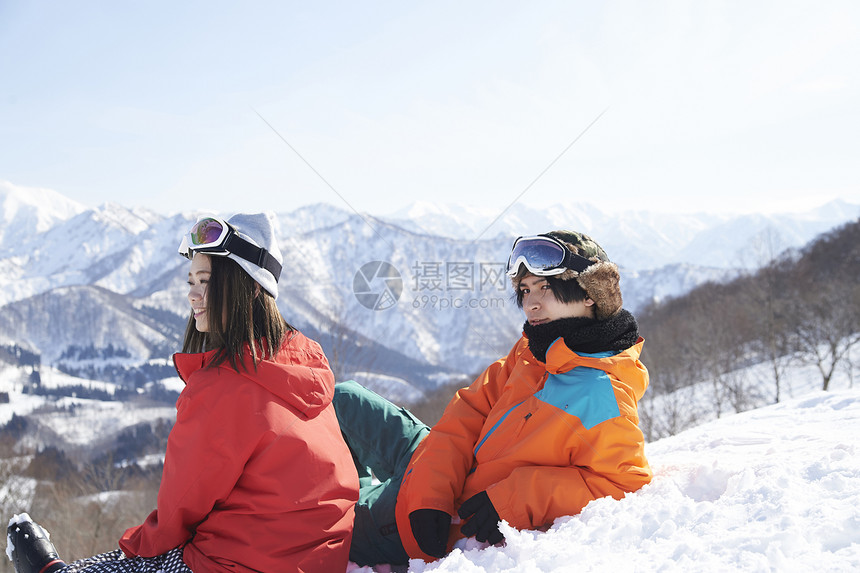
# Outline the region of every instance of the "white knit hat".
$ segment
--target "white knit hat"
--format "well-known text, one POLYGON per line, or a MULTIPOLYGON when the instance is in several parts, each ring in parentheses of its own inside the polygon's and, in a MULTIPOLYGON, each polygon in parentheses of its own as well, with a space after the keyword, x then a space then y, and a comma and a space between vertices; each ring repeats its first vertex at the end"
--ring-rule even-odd
MULTIPOLYGON (((274 222, 275 218, 272 212, 252 214, 239 213, 234 215, 226 221, 235 229, 239 237, 257 246, 267 250, 271 256, 275 258, 279 264, 283 264, 283 256, 278 246, 274 231, 274 222)), ((263 268, 232 253, 226 256, 238 263, 256 282, 277 300, 278 294, 277 282, 279 278, 273 275, 269 270, 263 268)))

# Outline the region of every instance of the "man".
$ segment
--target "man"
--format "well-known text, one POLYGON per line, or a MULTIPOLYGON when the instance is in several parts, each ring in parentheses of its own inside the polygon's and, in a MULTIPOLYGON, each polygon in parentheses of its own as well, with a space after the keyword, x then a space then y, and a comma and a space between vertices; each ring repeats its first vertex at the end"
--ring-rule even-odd
POLYGON ((457 539, 471 536, 494 545, 504 539, 498 527, 501 518, 517 529, 546 529, 560 516, 577 514, 591 501, 608 495, 618 499, 648 483, 653 475, 644 454, 644 437, 638 425, 637 403, 648 386, 648 372, 639 360, 643 342, 634 317, 622 307, 618 270, 595 241, 580 232, 556 231, 515 241, 507 268, 526 318, 523 335, 508 354, 491 365, 468 387, 458 391, 432 431, 413 416, 353 382, 337 385, 334 403, 342 431, 363 477, 350 556, 359 565, 407 563, 410 557, 428 560, 445 556, 457 539), (369 467, 380 483, 370 483, 369 467))

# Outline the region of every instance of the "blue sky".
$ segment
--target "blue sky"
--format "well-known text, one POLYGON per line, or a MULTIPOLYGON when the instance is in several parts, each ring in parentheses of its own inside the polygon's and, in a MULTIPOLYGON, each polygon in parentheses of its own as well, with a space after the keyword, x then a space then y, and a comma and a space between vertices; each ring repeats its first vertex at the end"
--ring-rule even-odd
POLYGON ((515 200, 533 206, 582 201, 609 208, 667 211, 782 211, 809 207, 837 197, 860 204, 860 4, 853 2, 452 2, 147 2, 3 0, 0 4, 0 178, 22 187, 48 187, 92 207, 108 201, 170 213, 181 210, 288 210, 320 201, 382 216, 417 200, 501 209, 515 200))

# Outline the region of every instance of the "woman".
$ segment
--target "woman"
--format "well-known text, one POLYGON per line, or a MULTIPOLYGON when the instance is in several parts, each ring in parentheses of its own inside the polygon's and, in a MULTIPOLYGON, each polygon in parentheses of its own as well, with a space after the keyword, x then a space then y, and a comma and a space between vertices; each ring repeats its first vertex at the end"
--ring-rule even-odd
POLYGON ((351 455, 342 438, 332 404, 334 378, 321 348, 285 322, 275 304, 282 257, 275 240, 271 216, 264 214, 238 214, 226 221, 213 217, 201 219, 183 239, 179 252, 191 260, 188 279, 191 310, 182 353, 174 355, 175 367, 186 385, 177 402, 177 420, 169 436, 157 506, 142 525, 128 529, 120 539, 120 550, 64 565, 40 526, 20 515, 8 528, 17 573, 91 572, 223 572, 345 571, 359 484, 351 455))

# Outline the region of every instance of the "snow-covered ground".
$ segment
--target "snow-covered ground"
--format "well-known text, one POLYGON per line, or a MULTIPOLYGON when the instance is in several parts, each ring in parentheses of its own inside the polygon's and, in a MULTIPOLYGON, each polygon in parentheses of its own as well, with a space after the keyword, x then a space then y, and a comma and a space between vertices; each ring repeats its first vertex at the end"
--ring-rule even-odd
MULTIPOLYGON (((484 547, 473 540, 462 541, 448 557, 428 565, 418 559, 410 562, 409 573, 432 572, 468 573, 604 571, 620 572, 759 571, 860 571, 860 389, 844 389, 831 392, 814 392, 775 405, 722 418, 647 445, 647 453, 655 474, 652 483, 619 501, 608 498, 590 503, 580 515, 559 518, 548 532, 518 531, 501 524, 506 539, 504 547, 484 547)), ((370 573, 372 568, 351 566, 350 573, 370 573)))
MULTIPOLYGON (((25 416, 40 408, 57 406, 54 400, 41 395, 23 393, 24 382, 29 370, 15 367, 0 367, 0 392, 6 392, 9 396, 9 403, 0 403, 0 426, 8 423, 13 415, 25 416)), ((111 394, 115 393, 116 385, 72 376, 64 373, 50 366, 41 366, 40 371, 41 385, 46 388, 55 388, 63 386, 79 386, 90 389, 100 390, 111 394)), ((79 424, 86 427, 90 424, 79 424)))
MULTIPOLYGON (((502 525, 506 540, 504 547, 486 547, 472 540, 462 541, 450 556, 429 565, 417 559, 410 564, 409 573, 432 572, 471 573, 601 571, 625 572, 652 571, 860 571, 860 389, 855 389, 846 371, 840 370, 834 378, 831 393, 816 390, 822 383, 815 367, 794 365, 784 374, 781 403, 720 418, 646 445, 646 452, 656 475, 652 483, 622 500, 604 499, 593 502, 579 515, 560 518, 548 532, 517 531, 502 525)), ((67 398, 38 415, 39 424, 77 444, 89 443, 105 432, 112 432, 146 419, 172 417, 172 408, 138 408, 123 410, 120 403, 67 398), (76 407, 56 410, 57 405, 71 405, 76 407)), ((46 406, 44 397, 26 395, 9 385, 10 404, 0 404, 0 421, 46 406)), ((707 420, 715 415, 707 410, 713 392, 706 382, 684 390, 689 395, 684 403, 707 420)), ((743 373, 744 383, 755 387, 762 400, 773 401, 766 365, 757 365, 743 373)), ((0 484, 0 494, 14 493, 20 500, 32 497, 36 483, 29 478, 0 484)), ((371 573, 372 568, 352 566, 349 573, 371 573)), ((72 381, 54 377, 54 384, 72 381)))

